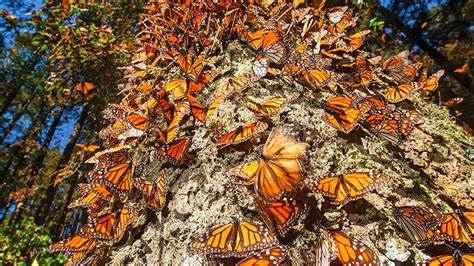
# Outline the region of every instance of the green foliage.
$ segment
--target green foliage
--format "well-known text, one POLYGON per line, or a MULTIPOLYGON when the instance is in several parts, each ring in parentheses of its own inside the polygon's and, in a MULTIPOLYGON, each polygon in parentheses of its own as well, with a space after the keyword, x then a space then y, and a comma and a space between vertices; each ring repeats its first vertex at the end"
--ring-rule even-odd
POLYGON ((51 239, 48 235, 48 231, 45 227, 39 226, 35 224, 32 217, 28 217, 23 219, 12 225, 3 225, 0 229, 0 257, 5 264, 28 265, 32 264, 47 265, 59 265, 65 262, 67 258, 61 254, 54 254, 49 251, 49 247, 52 243, 51 239))

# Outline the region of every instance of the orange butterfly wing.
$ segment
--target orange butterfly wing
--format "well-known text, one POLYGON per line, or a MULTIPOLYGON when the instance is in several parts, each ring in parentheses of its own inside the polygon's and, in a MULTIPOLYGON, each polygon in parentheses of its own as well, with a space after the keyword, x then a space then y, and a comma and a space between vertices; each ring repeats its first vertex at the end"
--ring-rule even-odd
POLYGON ((254 253, 250 256, 244 259, 237 263, 238 266, 264 266, 279 265, 285 260, 286 256, 286 249, 282 246, 277 246, 261 250, 254 253))
POLYGON ((130 207, 123 207, 120 212, 119 219, 114 228, 114 242, 116 242, 120 240, 126 231, 127 227, 134 223, 135 223, 136 220, 138 216, 136 210, 130 207))
POLYGON ((336 252, 339 259, 342 264, 347 265, 379 265, 380 263, 378 258, 374 252, 362 242, 358 240, 350 238, 341 232, 337 231, 332 231, 331 234, 336 252))
POLYGON ((274 114, 278 112, 283 104, 287 101, 287 99, 283 97, 273 97, 271 98, 266 100, 260 103, 255 103, 250 101, 246 101, 245 103, 246 107, 259 117, 269 116, 274 114))
POLYGON ((251 123, 246 125, 240 126, 236 129, 230 132, 225 134, 217 139, 214 143, 217 147, 224 147, 228 145, 232 145, 241 143, 258 134, 264 131, 269 126, 266 122, 256 121, 258 122, 251 123))
POLYGON ((170 160, 174 163, 177 164, 183 159, 187 152, 191 144, 191 142, 192 138, 188 137, 187 138, 179 139, 167 144, 163 147, 162 147, 156 152, 160 156, 165 157, 170 160))
POLYGON ((111 165, 102 170, 104 171, 102 176, 99 180, 110 187, 116 189, 120 191, 129 191, 133 188, 132 175, 131 167, 129 163, 121 163, 119 164, 111 165))
POLYGON ((405 83, 397 86, 395 87, 389 87, 385 93, 385 98, 388 102, 393 103, 397 103, 402 101, 408 98, 408 96, 417 91, 423 88, 423 84, 420 82, 408 82, 410 83, 405 83))
POLYGON ((97 218, 96 221, 87 224, 82 227, 79 234, 87 238, 107 240, 111 240, 113 237, 113 233, 114 227, 117 221, 115 213, 108 213, 97 218))
POLYGON ((428 93, 432 92, 438 88, 440 78, 444 75, 444 70, 439 70, 427 79, 425 79, 421 81, 423 84, 424 85, 422 89, 423 92, 428 93))
POLYGON ((205 120, 206 116, 206 108, 195 98, 192 95, 188 94, 187 93, 187 97, 190 105, 190 108, 192 115, 200 121, 202 122, 205 120))
POLYGON ((325 117, 325 121, 336 129, 341 131, 347 134, 353 130, 357 126, 360 119, 367 111, 367 106, 365 105, 355 106, 353 99, 348 97, 338 96, 339 97, 330 98, 323 102, 323 106, 326 111, 325 117))
POLYGON ((465 228, 462 221, 459 216, 455 213, 449 213, 451 214, 446 214, 445 218, 438 227, 439 232, 442 237, 448 239, 446 240, 464 243, 474 243, 474 242, 469 235, 469 232, 465 228))
POLYGON ((187 92, 188 90, 188 86, 186 80, 182 79, 175 79, 177 80, 172 80, 164 84, 164 90, 174 98, 172 99, 174 99, 178 100, 183 98, 187 92))
POLYGON ((308 188, 319 191, 324 195, 332 198, 333 199, 332 203, 342 206, 351 201, 356 200, 362 197, 367 192, 384 183, 386 177, 378 175, 373 177, 366 173, 351 173, 343 176, 342 178, 338 177, 334 177, 324 178, 318 181, 318 184, 315 186, 310 185, 308 188))
POLYGON ((255 178, 258 172, 260 164, 260 161, 252 161, 252 162, 241 165, 233 168, 229 170, 229 174, 236 176, 240 178, 245 181, 247 185, 251 185, 255 183, 255 178))
POLYGON ((284 236, 288 232, 289 228, 293 223, 297 221, 301 214, 304 209, 304 204, 300 202, 293 198, 284 198, 280 200, 267 201, 257 198, 257 204, 258 210, 260 214, 268 228, 272 229, 272 231, 277 231, 280 235, 284 236))
POLYGON ((91 239, 83 237, 79 235, 76 235, 63 240, 56 243, 51 246, 51 250, 54 252, 63 252, 69 255, 76 253, 81 253, 85 254, 89 253, 95 249, 98 243, 97 239, 91 239))
POLYGON ((166 198, 167 186, 168 171, 166 169, 154 180, 140 180, 137 187, 143 194, 147 204, 149 208, 154 210, 158 210, 162 208, 164 204, 166 198))

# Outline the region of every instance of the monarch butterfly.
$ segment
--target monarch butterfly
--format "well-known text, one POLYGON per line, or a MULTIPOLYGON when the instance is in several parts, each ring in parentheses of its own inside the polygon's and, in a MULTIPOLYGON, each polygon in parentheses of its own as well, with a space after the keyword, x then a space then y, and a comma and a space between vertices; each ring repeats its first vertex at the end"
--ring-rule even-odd
POLYGON ((325 118, 324 118, 327 123, 337 129, 347 134, 353 130, 357 126, 360 119, 365 113, 367 109, 365 105, 360 105, 356 103, 353 98, 346 97, 342 96, 331 98, 326 100, 322 103, 323 107, 326 111, 325 118))
POLYGON ((165 158, 176 164, 177 164, 181 161, 182 161, 188 150, 191 144, 192 137, 187 137, 185 138, 179 139, 171 142, 161 147, 157 150, 157 155, 165 158))
POLYGON ((387 140, 393 144, 398 144, 407 139, 408 138, 417 122, 420 115, 417 111, 404 112, 398 111, 388 113, 378 113, 369 115, 364 121, 363 125, 369 129, 375 136, 383 138, 387 140))
POLYGON ((167 121, 171 121, 173 117, 174 109, 174 105, 170 102, 168 98, 168 94, 165 90, 161 90, 159 94, 159 102, 162 109, 163 114, 167 121))
POLYGON ((235 93, 239 93, 246 89, 251 79, 247 76, 241 75, 243 76, 237 76, 230 78, 219 86, 216 91, 215 93, 215 97, 227 97, 235 93))
POLYGON ((54 252, 62 252, 68 255, 79 254, 77 253, 84 254, 88 254, 93 251, 94 251, 98 244, 98 239, 92 239, 86 238, 78 234, 77 235, 70 237, 66 239, 53 244, 50 249, 54 252))
POLYGON ((191 109, 189 102, 184 101, 180 101, 175 107, 174 110, 173 117, 169 125, 168 126, 167 134, 166 138, 167 142, 171 142, 178 134, 178 127, 181 122, 186 115, 190 113, 191 109))
POLYGON ((191 114, 197 119, 202 122, 205 120, 206 116, 206 109, 203 105, 203 104, 199 102, 195 97, 190 94, 187 94, 186 96, 188 100, 190 107, 191 114))
POLYGON ((471 245, 474 241, 471 237, 472 235, 472 231, 473 219, 472 221, 473 213, 469 212, 463 213, 459 212, 457 213, 453 213, 445 214, 445 219, 441 222, 437 228, 441 237, 450 241, 465 243, 470 243, 471 245), (466 223, 463 221, 465 219, 466 223))
POLYGON ((173 99, 178 100, 183 98, 188 90, 188 88, 187 81, 183 79, 175 79, 177 80, 172 80, 164 84, 164 91, 171 95, 173 99))
POLYGON ((80 235, 87 238, 105 240, 111 240, 113 237, 114 232, 113 232, 115 225, 117 222, 116 213, 107 213, 107 214, 100 216, 94 221, 92 221, 87 224, 83 226, 79 232, 80 235))
POLYGON ((142 83, 137 86, 137 89, 144 93, 148 93, 155 89, 152 84, 142 83))
POLYGON ((83 207, 89 209, 89 215, 95 216, 105 209, 110 205, 112 201, 113 195, 107 188, 101 184, 79 184, 76 191, 82 196, 69 204, 68 208, 83 207))
POLYGON ((345 38, 341 39, 341 42, 337 42, 336 44, 336 48, 329 52, 332 53, 338 51, 351 52, 356 50, 361 47, 366 37, 371 31, 369 30, 364 30, 351 35, 345 38))
POLYGON ((221 95, 217 96, 216 96, 209 105, 206 114, 206 120, 209 116, 210 117, 215 114, 220 103, 224 100, 225 96, 221 95))
POLYGON ((331 231, 330 233, 332 238, 333 244, 334 249, 340 262, 344 265, 380 265, 379 259, 373 251, 367 246, 359 240, 350 238, 346 235, 339 231, 331 231))
POLYGON ((148 129, 149 123, 148 117, 138 114, 130 114, 126 116, 126 120, 134 127, 140 130, 145 131, 148 129))
POLYGON ((209 70, 202 72, 202 73, 198 78, 198 82, 201 84, 209 84, 219 76, 219 71, 212 69, 213 70, 209 70))
POLYGON ((93 152, 98 149, 100 148, 100 146, 89 144, 76 144, 77 147, 85 151, 86 152, 93 152))
POLYGON ((462 211, 461 209, 457 209, 455 212, 458 216, 462 222, 462 224, 465 228, 465 229, 468 233, 471 239, 474 239, 474 212, 470 211, 462 211))
POLYGON ((379 174, 372 176, 367 173, 352 173, 339 177, 333 177, 323 178, 317 181, 317 184, 306 186, 310 189, 320 192, 324 195, 329 197, 333 200, 331 203, 342 206, 349 202, 360 198, 369 191, 385 183, 386 181, 386 177, 379 174))
POLYGON ((116 161, 117 162, 124 162, 128 161, 128 151, 131 147, 128 145, 121 145, 115 147, 98 152, 97 152, 91 157, 84 162, 87 163, 94 163, 96 164, 100 162, 116 161))
POLYGON ((274 114, 278 112, 282 106, 287 100, 287 98, 283 97, 272 97, 260 103, 257 103, 249 100, 245 102, 245 106, 255 114, 260 117, 269 116, 274 114))
POLYGON ((311 261, 311 265, 326 266, 330 266, 331 261, 335 259, 335 255, 333 249, 333 245, 330 233, 326 229, 322 228, 318 228, 317 232, 316 230, 317 239, 313 248, 314 257, 311 261))
POLYGON ((443 255, 434 257, 429 259, 421 264, 422 265, 433 266, 470 266, 474 265, 474 253, 470 253, 464 254, 459 251, 460 250, 455 250, 453 254, 451 255, 443 255))
POLYGON ((185 72, 186 76, 190 78, 191 80, 196 81, 201 73, 204 66, 205 58, 203 55, 196 57, 191 53, 189 53, 185 56, 178 54, 178 63, 182 71, 185 72))
POLYGON ((260 161, 251 161, 251 162, 240 165, 229 170, 229 174, 236 176, 243 180, 244 180, 247 185, 250 185, 255 183, 255 178, 258 172, 260 164, 260 161))
POLYGON ((253 136, 259 134, 268 128, 268 124, 264 122, 259 121, 240 126, 234 130, 227 133, 218 138, 214 143, 218 147, 224 147, 228 145, 241 143, 247 140, 253 136))
POLYGON ((252 67, 253 74, 255 75, 257 79, 261 78, 265 76, 266 76, 268 67, 268 61, 266 58, 262 57, 258 57, 253 64, 252 67))
POLYGON ((323 69, 311 69, 309 70, 305 70, 301 72, 301 77, 303 81, 311 87, 311 88, 316 89, 320 88, 326 85, 329 81, 331 76, 331 72, 329 70, 323 69))
POLYGON ((371 96, 363 99, 363 102, 369 105, 369 109, 368 111, 373 114, 379 114, 384 113, 388 111, 394 111, 394 105, 388 104, 388 105, 383 102, 385 101, 383 101, 377 97, 373 96, 371 96))
POLYGON ((413 81, 422 65, 421 63, 416 63, 410 64, 407 57, 408 51, 404 51, 382 62, 382 71, 398 84, 407 83, 413 81))
POLYGON ((87 96, 91 90, 93 90, 95 86, 94 85, 93 83, 89 82, 79 82, 81 83, 77 83, 75 87, 77 88, 75 89, 87 96))
POLYGON ((289 228, 293 223, 297 221, 303 211, 305 207, 303 203, 293 198, 288 198, 286 197, 279 200, 267 201, 257 198, 257 204, 258 210, 261 216, 268 228, 275 232, 283 236, 288 232, 289 228))
POLYGON ((194 252, 206 255, 206 254, 222 258, 234 256, 235 257, 244 257, 249 255, 256 251, 274 246, 278 244, 276 237, 270 233, 268 229, 263 226, 250 221, 236 221, 224 224, 213 227, 206 233, 197 239, 191 242, 190 247, 191 252, 194 252))
POLYGON ((397 103, 402 101, 408 98, 408 96, 414 93, 423 88, 423 83, 419 82, 411 82, 407 83, 404 83, 400 85, 394 87, 390 87, 386 90, 385 94, 385 98, 388 102, 393 103, 397 103))
POLYGON ((279 265, 285 260, 286 256, 286 249, 282 246, 276 246, 264 249, 260 251, 257 251, 248 257, 238 262, 236 265, 241 266, 262 266, 279 265))
POLYGON ((158 210, 162 208, 164 204, 166 197, 168 177, 168 172, 166 169, 154 180, 139 180, 137 186, 137 187, 142 193, 149 208, 153 210, 158 210))
POLYGON ((424 86, 423 85, 422 91, 426 93, 429 93, 437 89, 437 86, 438 88, 440 78, 443 76, 444 72, 444 70, 439 70, 428 78, 422 78, 421 81, 422 82, 424 86))
POLYGON ((438 235, 436 231, 431 229, 440 224, 443 219, 444 221, 444 216, 440 213, 434 210, 422 207, 418 207, 410 206, 399 207, 393 206, 392 211, 393 215, 400 226, 403 230, 414 243, 418 246, 425 246, 430 244, 434 242, 439 243, 438 235))
POLYGON ((128 227, 129 226, 135 223, 138 217, 137 211, 134 208, 126 206, 121 209, 120 213, 119 220, 114 229, 114 241, 116 242, 120 240, 122 238, 128 227))
POLYGON ((133 187, 133 182, 132 180, 133 176, 131 164, 129 162, 119 163, 115 163, 111 162, 104 164, 100 164, 96 167, 100 168, 95 172, 98 174, 93 174, 92 178, 114 190, 117 190, 122 192, 126 192, 130 191, 133 187))
POLYGON ((263 159, 245 164, 229 170, 229 174, 235 174, 244 180, 249 185, 254 185, 257 195, 265 200, 278 199, 283 193, 295 190, 299 185, 304 171, 300 159, 304 158, 308 144, 297 142, 294 138, 283 134, 281 128, 277 128, 272 131, 265 144, 263 150, 263 159))
POLYGON ((247 31, 243 33, 244 37, 244 38, 247 42, 254 50, 259 50, 263 43, 263 40, 266 34, 266 30, 264 29, 260 29, 259 31, 253 32, 247 31))
POLYGON ((280 64, 284 62, 286 60, 287 54, 287 49, 283 41, 277 35, 273 30, 267 32, 263 38, 261 46, 262 50, 262 54, 266 56, 269 60, 276 64, 280 64))

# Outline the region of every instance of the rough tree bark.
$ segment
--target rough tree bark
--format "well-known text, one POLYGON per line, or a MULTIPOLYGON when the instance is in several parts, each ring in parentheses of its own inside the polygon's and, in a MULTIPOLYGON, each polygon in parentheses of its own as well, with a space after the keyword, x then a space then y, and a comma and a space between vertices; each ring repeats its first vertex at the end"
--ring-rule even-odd
MULTIPOLYGON (((254 84, 247 96, 262 97, 296 91, 301 97, 284 107, 279 114, 271 118, 274 125, 283 125, 284 131, 310 144, 305 165, 307 179, 313 180, 317 178, 358 171, 366 171, 385 174, 389 180, 387 184, 340 209, 330 205, 320 194, 310 193, 306 212, 282 243, 288 246, 288 260, 291 265, 307 265, 314 255, 314 244, 317 238, 314 228, 319 224, 334 229, 341 229, 372 247, 384 263, 412 263, 415 258, 419 261, 423 253, 409 243, 392 217, 390 206, 395 202, 402 204, 417 202, 446 211, 457 205, 473 208, 472 174, 474 166, 468 157, 464 142, 474 146, 474 140, 452 119, 447 109, 426 101, 420 95, 410 99, 415 107, 424 115, 407 142, 397 147, 385 141, 369 136, 361 128, 348 135, 341 134, 324 122, 324 111, 314 104, 335 94, 328 91, 312 92, 305 88, 291 87, 279 80, 263 80, 254 84)), ((170 174, 170 185, 167 201, 163 211, 141 217, 141 222, 119 246, 113 247, 110 256, 112 264, 177 265, 203 265, 209 262, 204 257, 191 254, 187 247, 191 240, 206 232, 210 226, 239 219, 261 220, 255 208, 255 194, 253 186, 246 187, 228 173, 229 169, 260 156, 267 133, 241 148, 218 150, 212 143, 212 137, 205 126, 196 128, 188 162, 170 174)), ((215 117, 208 118, 207 125, 223 125, 227 131, 255 120, 254 114, 243 108, 239 97, 222 102, 215 117)), ((224 58, 233 58, 238 64, 216 66, 223 69, 232 69, 236 72, 251 68, 253 56, 237 42, 229 44, 224 58)), ((154 175, 163 163, 151 156, 149 162, 140 173, 144 176, 154 175)), ((142 153, 148 159, 149 150, 142 153)))

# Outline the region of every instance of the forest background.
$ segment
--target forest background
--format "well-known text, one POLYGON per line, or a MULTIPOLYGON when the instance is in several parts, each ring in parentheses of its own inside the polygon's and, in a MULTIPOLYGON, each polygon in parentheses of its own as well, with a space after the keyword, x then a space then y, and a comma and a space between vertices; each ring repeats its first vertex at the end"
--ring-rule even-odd
MULTIPOLYGON (((83 210, 66 208, 73 199, 76 186, 84 180, 88 165, 83 163, 90 155, 96 145, 101 145, 97 132, 106 126, 101 114, 106 104, 115 102, 123 77, 122 69, 128 65, 136 49, 135 35, 139 31, 138 18, 146 3, 141 1, 53 1, 43 2, 38 0, 22 1, 11 0, 0 3, 0 118, 0 258, 5 261, 30 264, 35 261, 41 264, 61 263, 65 261, 65 256, 50 253, 48 247, 51 243, 74 234, 87 220, 83 210)), ((472 75, 473 57, 473 32, 474 0, 408 0, 402 1, 388 0, 348 1, 359 16, 358 28, 373 30, 367 43, 368 48, 386 58, 408 49, 432 72, 443 68, 446 74, 441 81, 440 89, 431 99, 434 103, 446 106, 458 124, 471 134, 474 120, 472 75)))

